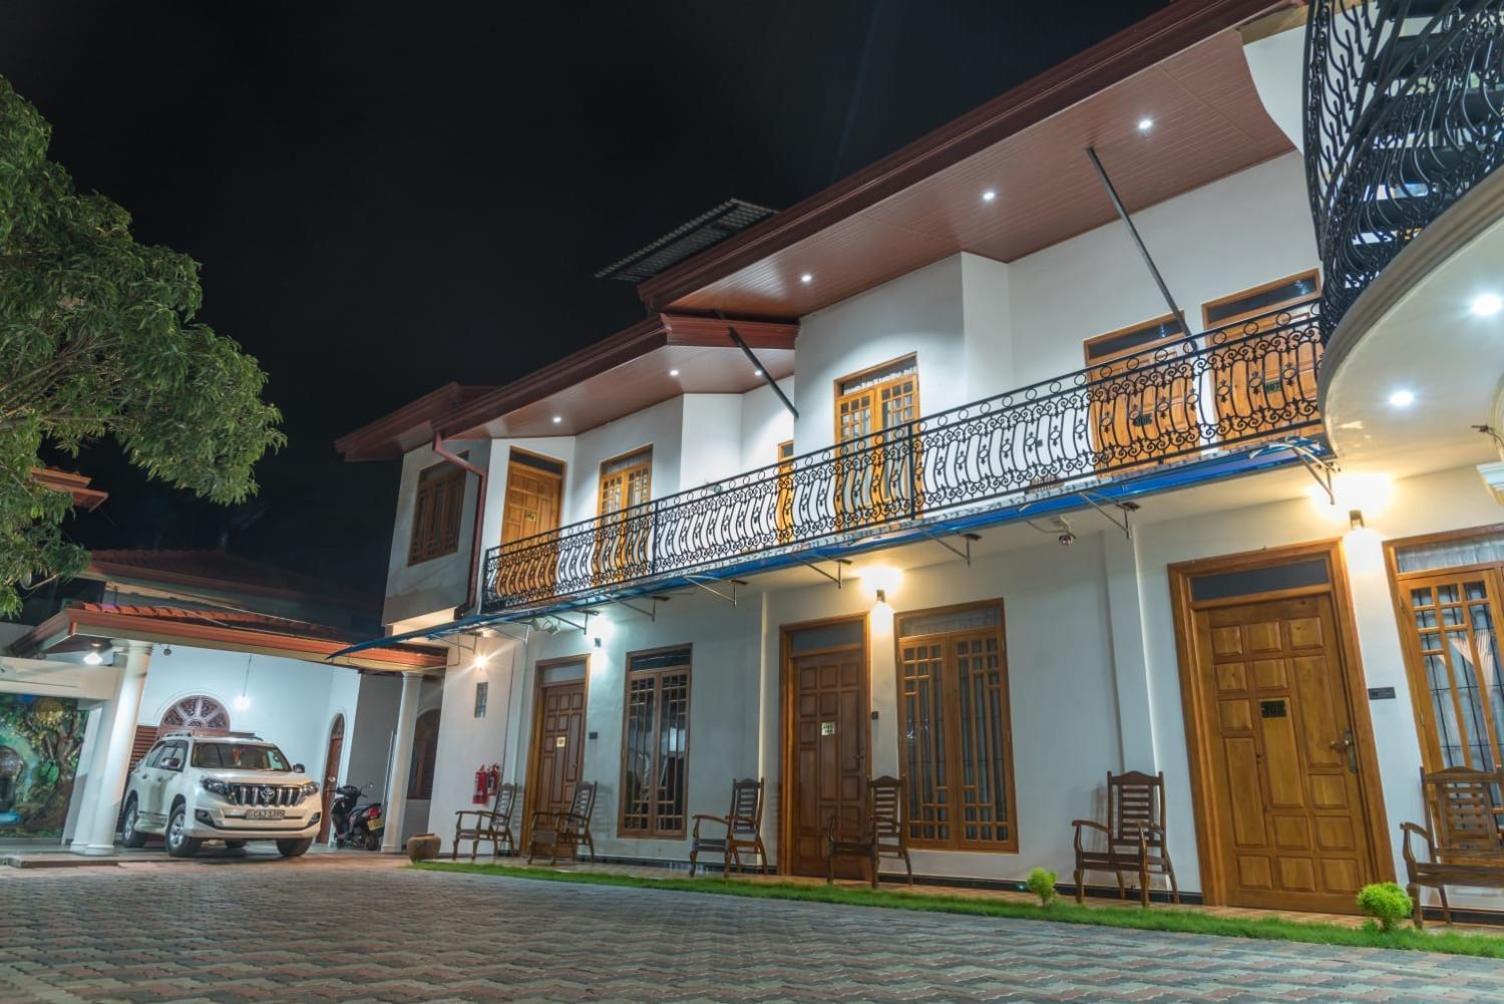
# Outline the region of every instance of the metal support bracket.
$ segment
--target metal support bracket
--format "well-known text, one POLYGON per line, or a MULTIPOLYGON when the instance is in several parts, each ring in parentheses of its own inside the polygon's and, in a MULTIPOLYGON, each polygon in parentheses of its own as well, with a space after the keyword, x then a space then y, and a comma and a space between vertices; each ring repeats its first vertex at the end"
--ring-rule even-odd
POLYGON ((1339 471, 1339 467, 1329 459, 1320 455, 1303 443, 1292 441, 1283 441, 1255 451, 1252 456, 1257 456, 1280 449, 1287 449, 1292 452, 1326 495, 1331 505, 1336 505, 1334 486, 1334 475, 1339 471))
POLYGON ((715 597, 724 601, 735 607, 738 601, 738 588, 748 584, 743 580, 735 579, 723 580, 700 576, 688 576, 687 580, 693 585, 715 597), (722 581, 730 582, 730 589, 729 593, 717 589, 710 583, 718 583, 722 581))
POLYGON ((962 539, 963 543, 962 547, 958 547, 946 540, 944 535, 932 533, 921 529, 921 533, 928 538, 964 560, 965 564, 969 567, 972 561, 971 547, 973 543, 982 539, 980 534, 969 532, 954 534, 962 539))
POLYGON ((583 633, 588 634, 588 623, 591 616, 597 612, 589 609, 581 610, 584 616, 583 622, 579 623, 570 620, 562 615, 557 613, 548 615, 551 619, 562 623, 583 633))
POLYGON ((1129 516, 1140 509, 1138 503, 1125 500, 1106 500, 1107 507, 1100 503, 1088 492, 1078 492, 1078 496, 1114 525, 1124 532, 1126 538, 1132 540, 1132 534, 1129 516), (1114 516, 1107 506, 1117 509, 1122 513, 1121 518, 1114 516))
POLYGON ((801 557, 796 559, 802 564, 833 582, 839 590, 843 584, 843 573, 844 567, 853 564, 849 559, 837 558, 830 559, 818 556, 814 560, 806 559, 801 557), (818 561, 829 561, 835 565, 835 574, 830 572, 819 566, 818 561))
POLYGON ((664 595, 650 595, 649 599, 651 606, 646 609, 625 599, 620 599, 616 601, 622 607, 646 617, 651 621, 656 622, 656 612, 659 603, 668 601, 671 597, 664 595))

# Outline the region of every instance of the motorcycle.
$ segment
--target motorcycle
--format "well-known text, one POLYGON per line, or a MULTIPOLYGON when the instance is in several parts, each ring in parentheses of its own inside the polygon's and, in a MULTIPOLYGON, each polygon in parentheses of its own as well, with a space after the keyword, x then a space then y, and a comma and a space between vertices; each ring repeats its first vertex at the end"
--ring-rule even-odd
POLYGON ((380 849, 384 822, 380 803, 372 801, 363 805, 357 804, 374 786, 369 783, 362 787, 348 784, 336 788, 330 805, 331 833, 337 848, 351 847, 375 851, 380 849))

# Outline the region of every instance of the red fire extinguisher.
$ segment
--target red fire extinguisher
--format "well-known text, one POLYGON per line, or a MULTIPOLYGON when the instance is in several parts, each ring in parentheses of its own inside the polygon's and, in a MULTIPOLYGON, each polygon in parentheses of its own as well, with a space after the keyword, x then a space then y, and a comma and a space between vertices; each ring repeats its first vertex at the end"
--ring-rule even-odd
POLYGON ((489 767, 483 766, 475 773, 475 788, 472 798, 474 804, 487 804, 499 789, 501 781, 499 764, 493 764, 489 767))

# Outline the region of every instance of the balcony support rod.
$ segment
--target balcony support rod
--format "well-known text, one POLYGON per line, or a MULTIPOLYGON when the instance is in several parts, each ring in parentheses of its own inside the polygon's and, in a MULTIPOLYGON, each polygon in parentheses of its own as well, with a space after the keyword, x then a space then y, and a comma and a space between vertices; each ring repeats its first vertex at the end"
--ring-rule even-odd
POLYGON ((1088 492, 1079 492, 1078 497, 1085 501, 1100 514, 1123 532, 1128 540, 1132 540, 1132 533, 1129 518, 1130 514, 1139 508, 1138 504, 1126 501, 1120 502, 1114 502, 1109 500, 1108 504, 1119 510, 1122 514, 1121 518, 1114 516, 1105 506, 1100 503, 1088 492))
POLYGON ((743 581, 738 579, 725 580, 730 582, 731 588, 729 594, 721 591, 708 584, 723 581, 712 577, 702 576, 685 576, 691 584, 734 607, 738 606, 738 587, 747 584, 743 581))
POLYGON ((652 606, 646 609, 624 599, 615 600, 617 604, 629 610, 644 616, 656 623, 656 612, 659 602, 666 602, 671 598, 667 596, 653 595, 648 597, 652 606))
POLYGON ((1179 320, 1182 335, 1190 334, 1184 314, 1175 301, 1148 250, 1093 146, 1089 145, 1085 151, 1100 178, 1115 209, 1126 226, 1173 317, 1179 320))
POLYGON ((971 548, 972 543, 982 539, 980 534, 969 532, 959 534, 964 543, 963 547, 958 547, 948 542, 943 536, 926 531, 921 528, 920 532, 933 541, 964 560, 965 564, 970 567, 972 561, 971 548))
POLYGON ((829 558, 816 554, 812 560, 797 556, 797 561, 831 581, 840 589, 843 584, 843 566, 848 566, 852 563, 849 559, 837 558, 829 558), (829 561, 834 564, 836 569, 835 574, 830 573, 816 563, 820 561, 829 561))
MULTIPOLYGON (((727 321, 727 332, 730 339, 744 354, 787 410, 798 420, 799 414, 796 408, 774 379, 768 369, 761 362, 736 329, 727 321)), ((726 321, 723 311, 716 311, 719 320, 726 321)))

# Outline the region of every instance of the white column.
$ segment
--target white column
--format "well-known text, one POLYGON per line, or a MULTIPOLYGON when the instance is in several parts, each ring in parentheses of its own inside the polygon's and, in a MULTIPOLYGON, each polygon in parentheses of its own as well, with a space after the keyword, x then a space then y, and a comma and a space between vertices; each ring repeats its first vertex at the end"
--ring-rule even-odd
POLYGON ((382 850, 389 852, 402 850, 402 831, 405 812, 416 721, 424 673, 404 673, 389 778, 384 807, 385 825, 383 832, 382 850))
POLYGON ((1158 770, 1140 590, 1140 572, 1136 543, 1115 532, 1104 532, 1104 567, 1108 604, 1122 763, 1120 770, 1153 773, 1158 770))
POLYGON ((125 666, 111 700, 104 709, 99 721, 109 729, 96 748, 89 783, 90 792, 85 804, 88 815, 77 825, 70 851, 87 855, 107 855, 114 852, 114 839, 127 777, 139 710, 152 648, 151 643, 128 641, 125 666))

